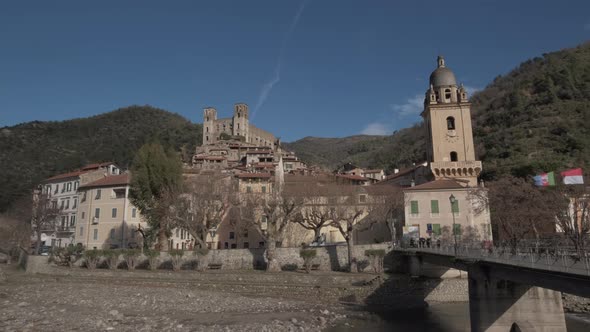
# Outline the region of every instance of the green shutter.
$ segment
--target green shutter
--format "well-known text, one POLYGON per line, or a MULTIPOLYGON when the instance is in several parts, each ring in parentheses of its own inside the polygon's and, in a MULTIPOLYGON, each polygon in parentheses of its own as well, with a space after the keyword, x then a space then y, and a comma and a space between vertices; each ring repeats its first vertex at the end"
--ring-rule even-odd
POLYGON ((411 214, 417 214, 419 213, 418 202, 419 201, 411 201, 411 214))
POLYGON ((433 234, 439 236, 437 235, 441 235, 441 229, 440 224, 433 224, 432 228, 433 232, 433 234))
POLYGON ((439 213, 439 209, 438 200, 431 200, 431 213, 433 214, 437 214, 439 213))
POLYGON ((461 235, 462 233, 461 228, 461 224, 454 224, 454 235, 461 235))
POLYGON ((455 200, 452 205, 452 212, 455 213, 459 213, 459 204, 457 200, 455 200))

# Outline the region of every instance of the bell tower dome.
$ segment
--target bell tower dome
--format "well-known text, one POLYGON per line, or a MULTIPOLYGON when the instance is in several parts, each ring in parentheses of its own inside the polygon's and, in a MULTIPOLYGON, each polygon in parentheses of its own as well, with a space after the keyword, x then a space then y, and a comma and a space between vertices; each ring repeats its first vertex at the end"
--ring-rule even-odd
POLYGON ((466 91, 463 86, 457 86, 455 75, 446 65, 443 56, 437 56, 437 67, 430 76, 430 86, 425 95, 423 116, 428 132, 428 160, 431 169, 436 179, 447 178, 452 178, 465 181, 471 186, 477 186, 477 176, 481 173, 482 167, 481 161, 475 160, 475 153, 472 132, 470 105, 466 91))

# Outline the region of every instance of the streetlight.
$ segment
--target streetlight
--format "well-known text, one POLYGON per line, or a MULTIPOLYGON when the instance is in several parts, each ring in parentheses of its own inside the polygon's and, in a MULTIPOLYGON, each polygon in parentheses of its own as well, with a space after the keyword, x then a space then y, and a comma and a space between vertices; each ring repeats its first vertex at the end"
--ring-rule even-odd
POLYGON ((211 249, 215 249, 214 246, 214 239, 217 231, 217 227, 214 227, 209 230, 209 233, 211 237, 211 249))
POLYGON ((453 227, 452 229, 454 241, 454 255, 457 256, 457 243, 456 232, 455 219, 455 215, 453 209, 456 199, 454 195, 452 193, 449 198, 449 199, 451 206, 451 210, 453 221, 453 227))

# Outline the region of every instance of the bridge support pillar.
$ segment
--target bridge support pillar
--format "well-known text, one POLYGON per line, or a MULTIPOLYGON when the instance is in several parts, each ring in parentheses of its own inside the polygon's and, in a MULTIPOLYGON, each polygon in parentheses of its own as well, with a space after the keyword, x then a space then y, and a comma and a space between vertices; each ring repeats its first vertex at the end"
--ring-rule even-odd
POLYGON ((511 281, 489 278, 489 274, 481 268, 475 266, 469 269, 469 291, 470 311, 471 331, 478 332, 482 331, 491 332, 500 331, 504 332, 513 331, 542 331, 549 332, 566 331, 565 318, 562 305, 561 292, 512 282, 511 281))

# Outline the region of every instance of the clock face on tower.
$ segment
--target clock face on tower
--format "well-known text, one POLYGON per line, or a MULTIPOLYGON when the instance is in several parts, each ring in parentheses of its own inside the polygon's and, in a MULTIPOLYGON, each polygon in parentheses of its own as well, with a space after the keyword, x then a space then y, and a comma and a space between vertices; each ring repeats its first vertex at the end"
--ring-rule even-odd
POLYGON ((453 143, 458 142, 459 138, 459 137, 454 130, 449 130, 445 136, 445 140, 448 142, 453 143))

